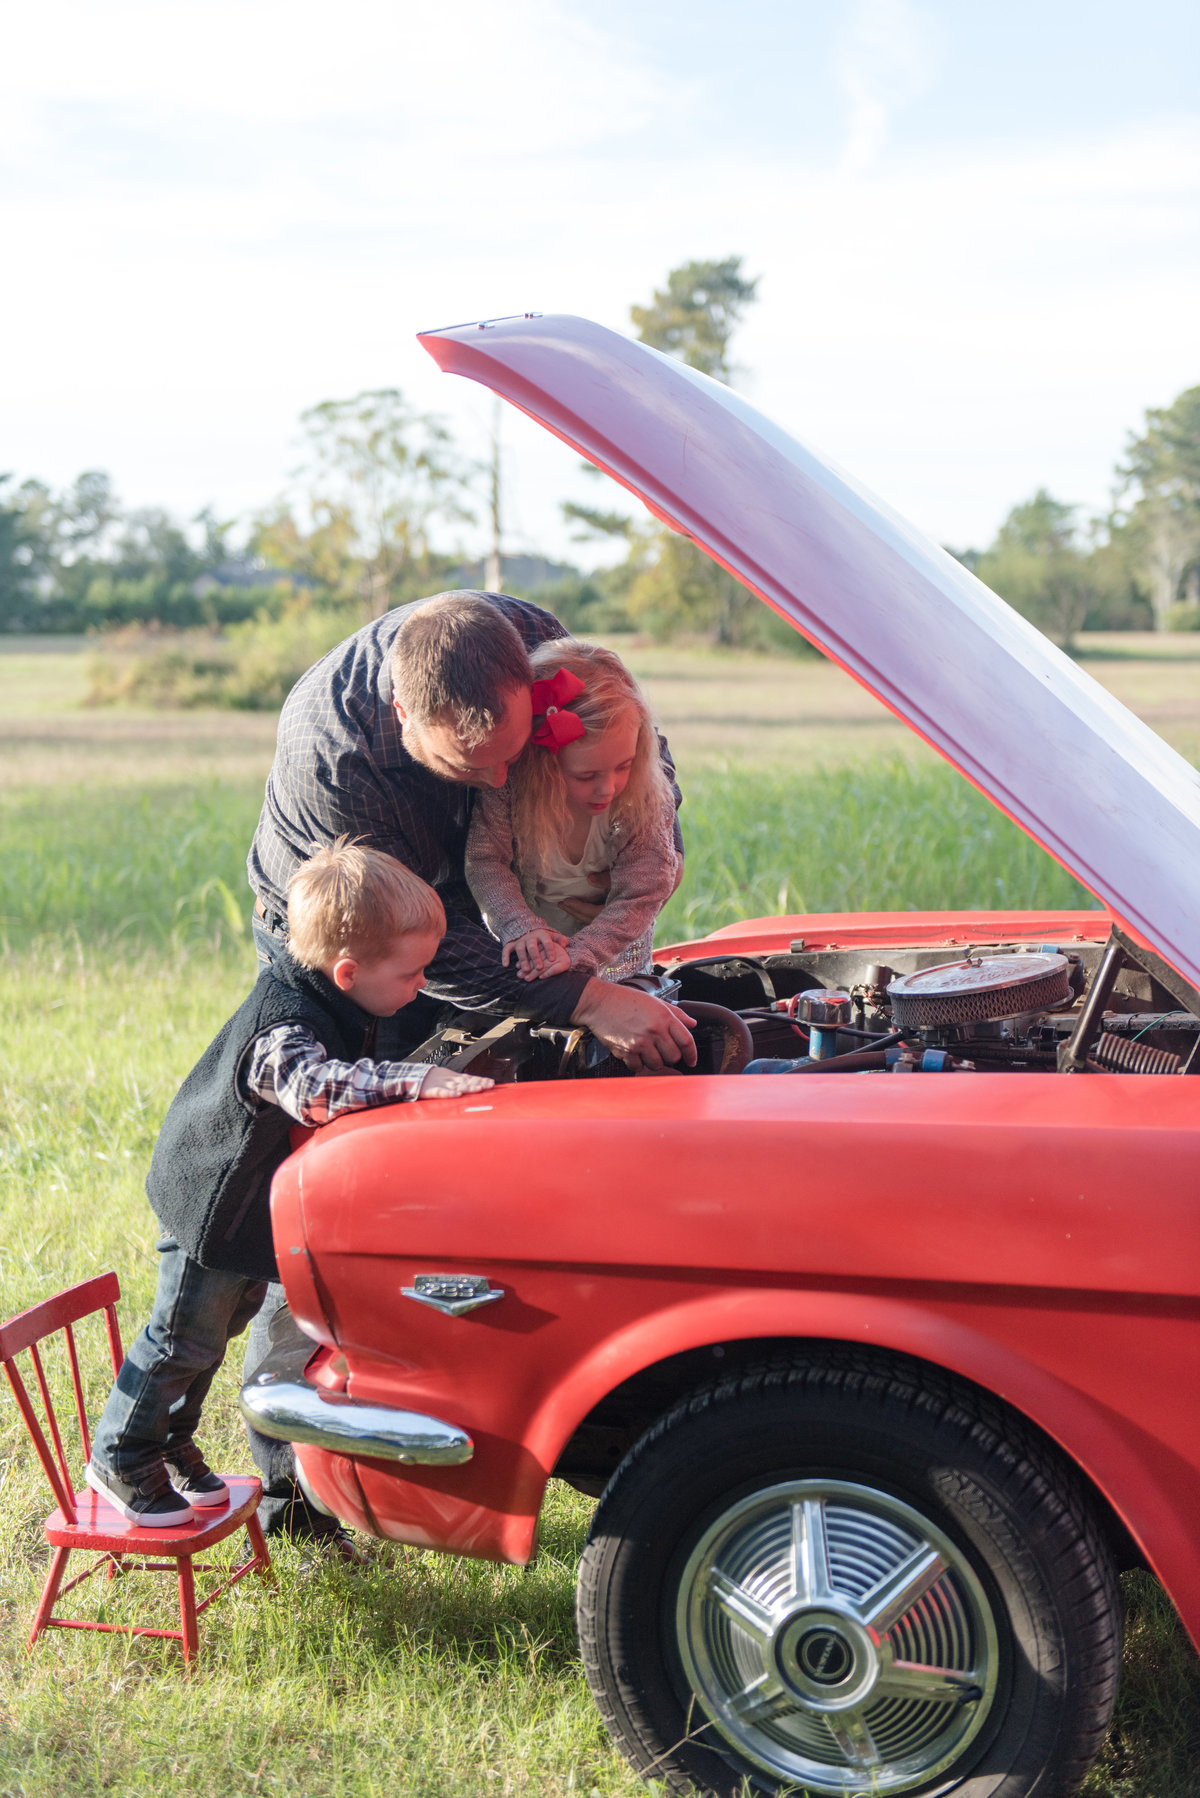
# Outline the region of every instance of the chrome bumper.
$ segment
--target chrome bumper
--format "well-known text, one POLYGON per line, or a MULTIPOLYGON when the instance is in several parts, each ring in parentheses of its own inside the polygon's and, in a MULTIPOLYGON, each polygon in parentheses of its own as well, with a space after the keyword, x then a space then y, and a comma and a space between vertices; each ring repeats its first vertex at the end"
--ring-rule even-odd
POLYGON ((314 1353, 314 1344, 291 1325, 287 1341, 277 1342, 250 1382, 240 1390, 239 1406, 245 1422, 265 1436, 352 1456, 384 1459, 406 1464, 459 1466, 473 1458, 473 1443, 465 1431, 439 1419, 324 1391, 305 1378, 303 1369, 314 1353))

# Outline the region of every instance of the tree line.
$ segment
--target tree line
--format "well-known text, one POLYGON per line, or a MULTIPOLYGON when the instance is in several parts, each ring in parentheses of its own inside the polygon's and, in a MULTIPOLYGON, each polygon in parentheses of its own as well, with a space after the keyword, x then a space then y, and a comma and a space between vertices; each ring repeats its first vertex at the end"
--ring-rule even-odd
MULTIPOLYGON (((440 545, 473 516, 489 470, 463 455, 440 418, 413 409, 400 391, 386 387, 313 407, 300 418, 305 457, 295 476, 295 496, 280 500, 241 526, 206 509, 186 526, 159 508, 123 511, 106 473, 89 471, 59 493, 38 481, 0 477, 0 631, 75 632, 130 626, 221 632, 252 621, 283 622, 314 610, 353 622, 450 583, 479 584, 483 573, 440 545)), ((951 551, 993 589, 1066 647, 1082 629, 1200 629, 1200 386, 1148 413, 1142 433, 1131 433, 1108 513, 1091 517, 1042 489, 1012 509, 987 548, 951 551)), ((690 541, 657 524, 603 508, 566 502, 562 509, 577 539, 618 549, 616 562, 590 575, 564 566, 534 586, 511 583, 582 631, 638 630, 660 640, 699 639, 733 647, 802 648, 801 640, 690 541)), ((724 382, 733 379, 732 340, 759 284, 744 273, 740 256, 681 264, 630 318, 639 339, 724 382)))
POLYGON ((1011 510, 988 549, 953 552, 990 587, 1068 650, 1078 631, 1104 629, 1200 630, 1200 386, 1183 391, 1169 407, 1147 410, 1142 434, 1130 433, 1124 459, 1114 471, 1114 503, 1106 514, 1080 518, 1081 508, 1060 501, 1043 488, 1011 510))

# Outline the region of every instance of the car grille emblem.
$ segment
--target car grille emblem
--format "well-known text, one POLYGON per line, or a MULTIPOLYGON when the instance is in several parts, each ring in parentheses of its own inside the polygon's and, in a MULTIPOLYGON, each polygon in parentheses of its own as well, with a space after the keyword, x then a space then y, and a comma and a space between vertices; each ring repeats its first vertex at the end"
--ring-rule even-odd
POLYGON ((459 1316, 504 1297, 504 1288, 491 1288, 487 1277, 479 1275, 437 1274, 417 1274, 412 1286, 402 1288, 403 1296, 429 1306, 447 1315, 459 1316))

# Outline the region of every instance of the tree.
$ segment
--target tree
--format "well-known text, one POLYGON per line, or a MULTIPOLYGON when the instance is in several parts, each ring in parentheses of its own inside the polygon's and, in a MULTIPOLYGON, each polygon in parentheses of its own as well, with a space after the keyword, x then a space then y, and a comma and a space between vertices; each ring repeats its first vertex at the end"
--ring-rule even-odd
MULTIPOLYGON (((0 629, 9 630, 28 628, 27 617, 33 602, 33 571, 34 549, 24 507, 21 503, 9 504, 0 495, 0 629)), ((0 476, 0 488, 8 483, 12 477, 7 474, 0 476)))
POLYGON ((311 510, 331 528, 351 527, 351 546, 361 568, 361 591, 370 616, 381 616, 417 578, 424 580, 437 562, 430 535, 435 522, 469 521, 472 516, 464 501, 475 470, 459 460, 446 427, 439 418, 413 410, 398 389, 367 390, 349 399, 327 401, 306 411, 300 419, 310 446, 311 510))
POLYGON ((762 604, 690 539, 668 530, 655 529, 652 541, 625 599, 629 616, 656 637, 682 632, 688 635, 711 635, 716 642, 727 646, 746 646, 754 634, 752 629, 762 604))
POLYGON ((88 581, 91 554, 100 549, 119 513, 109 477, 101 471, 86 471, 71 486, 57 494, 39 480, 25 480, 12 496, 14 503, 3 508, 0 535, 0 618, 5 628, 29 630, 80 628, 73 610, 88 581))
POLYGON ((758 281, 742 276, 742 257, 728 257, 720 261, 691 261, 669 272, 665 288, 656 290, 650 306, 631 306, 630 316, 641 342, 678 357, 689 366, 728 384, 733 370, 729 361, 730 339, 747 306, 756 298, 758 281))
MULTIPOLYGON (((581 542, 596 538, 620 537, 631 540, 638 530, 637 522, 625 513, 607 512, 570 502, 562 502, 561 509, 564 518, 578 527, 573 534, 573 541, 581 542)), ((592 473, 601 473, 592 463, 583 465, 592 473)))
POLYGON ((357 530, 348 505, 316 500, 310 504, 311 522, 308 530, 298 521, 291 507, 283 500, 254 520, 248 546, 250 555, 333 603, 361 601, 366 570, 356 552, 357 530))
POLYGON ((1126 462, 1118 472, 1125 478, 1125 491, 1136 488, 1139 495, 1126 520, 1153 606, 1156 629, 1167 629, 1167 616, 1181 595, 1186 578, 1193 589, 1200 585, 1200 386, 1183 391, 1168 408, 1147 410, 1143 436, 1129 438, 1126 462))
POLYGON ((1121 575, 1093 523, 1090 542, 1081 542, 1076 521, 1077 507, 1057 500, 1043 487, 1029 500, 1011 509, 991 547, 976 558, 975 573, 987 585, 1068 651, 1099 600, 1121 575))
MULTIPOLYGON (((629 617, 660 638, 680 633, 707 635, 724 645, 743 645, 761 640, 761 604, 690 539, 657 526, 642 527, 625 517, 572 504, 564 507, 565 516, 584 527, 584 535, 625 536, 630 546, 617 579, 629 617)), ((746 308, 756 297, 757 279, 745 279, 740 256, 717 261, 692 261, 669 272, 665 287, 655 291, 650 306, 632 306, 629 314, 641 340, 726 383, 733 373, 729 355, 732 335, 746 308)))
POLYGON ((133 511, 126 516, 109 560, 109 570, 114 579, 137 580, 153 577, 171 583, 186 583, 196 578, 205 568, 204 558, 190 544, 183 528, 163 508, 149 507, 133 511))

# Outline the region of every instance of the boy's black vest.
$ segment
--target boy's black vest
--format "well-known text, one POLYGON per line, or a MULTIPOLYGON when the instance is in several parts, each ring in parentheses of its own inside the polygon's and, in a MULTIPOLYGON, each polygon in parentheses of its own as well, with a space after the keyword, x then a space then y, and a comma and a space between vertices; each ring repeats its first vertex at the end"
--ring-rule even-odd
POLYGON ((306 1024, 331 1058, 354 1061, 372 1048, 376 1020, 338 990, 322 973, 305 971, 287 956, 261 973, 253 990, 187 1077, 169 1109, 155 1147, 145 1187, 152 1207, 164 1228, 199 1265, 256 1279, 277 1280, 269 1210, 271 1177, 289 1153, 292 1120, 280 1107, 244 1095, 239 1081, 255 1039, 281 1023, 306 1024))

